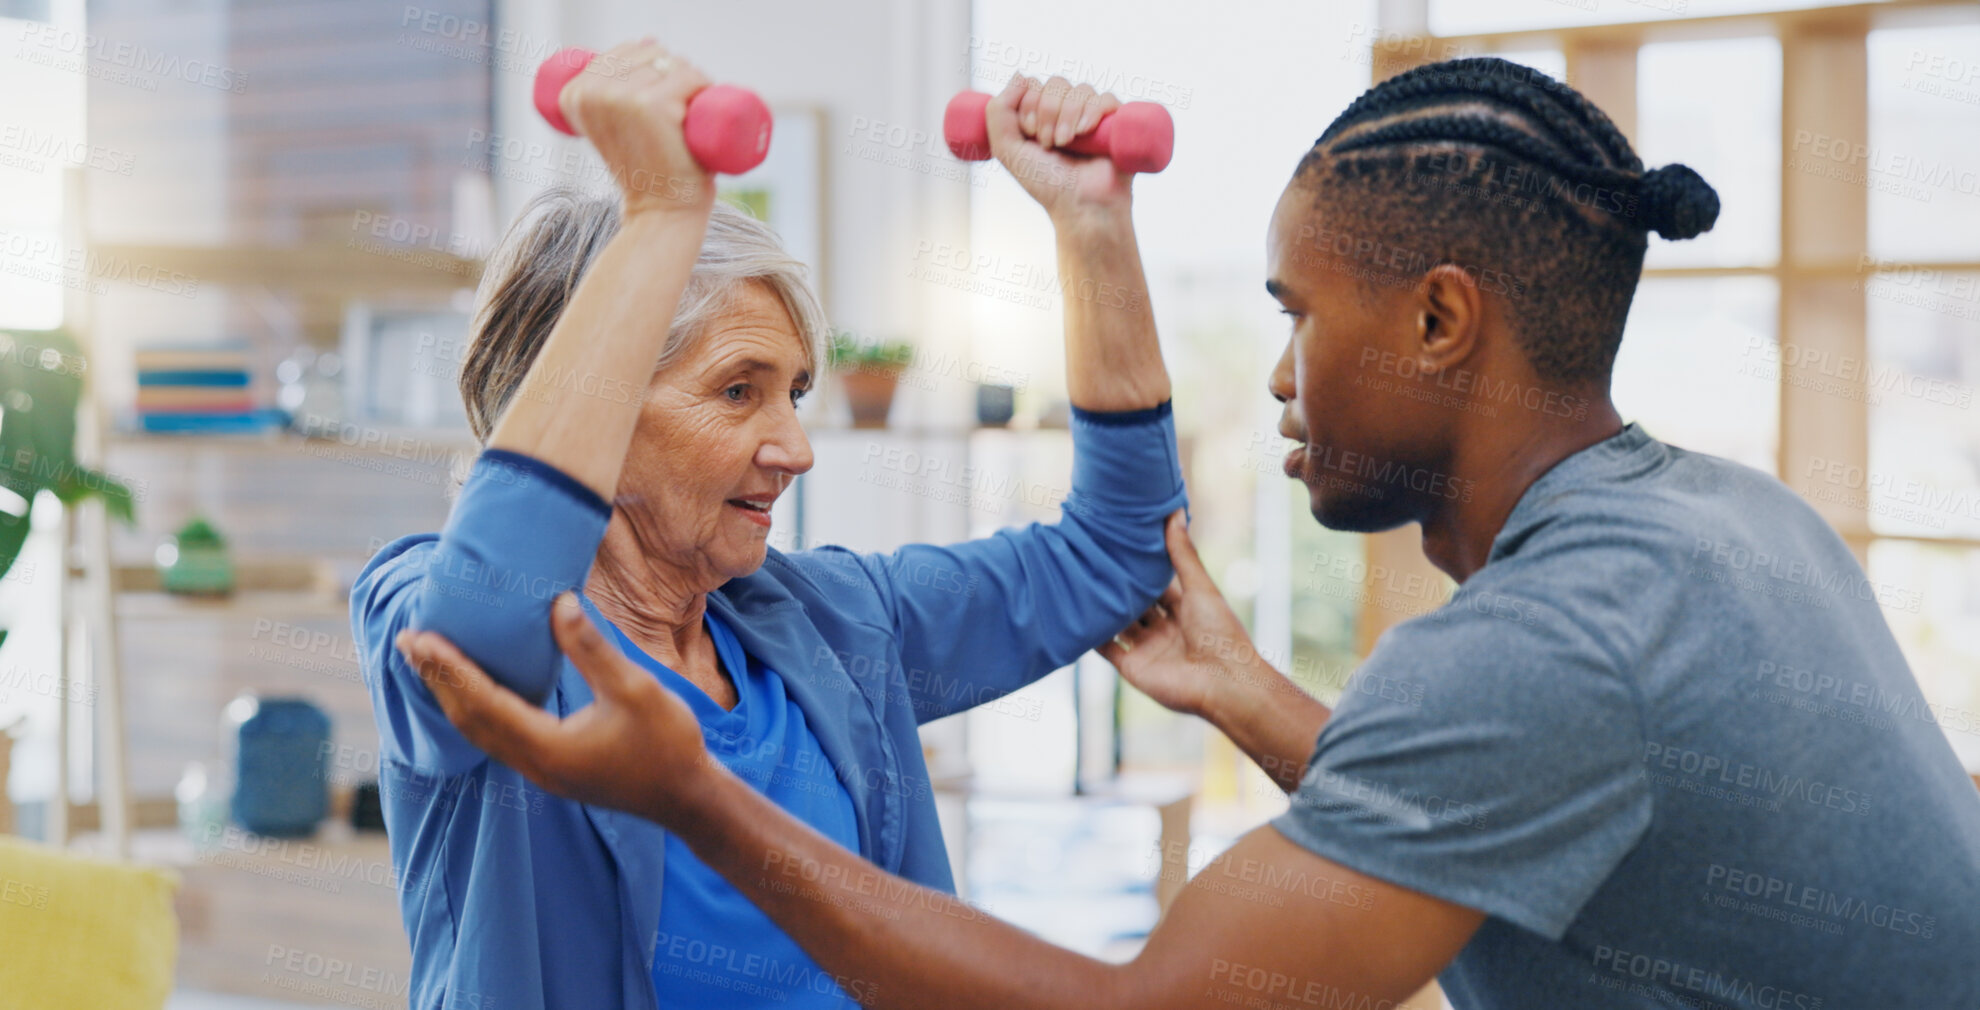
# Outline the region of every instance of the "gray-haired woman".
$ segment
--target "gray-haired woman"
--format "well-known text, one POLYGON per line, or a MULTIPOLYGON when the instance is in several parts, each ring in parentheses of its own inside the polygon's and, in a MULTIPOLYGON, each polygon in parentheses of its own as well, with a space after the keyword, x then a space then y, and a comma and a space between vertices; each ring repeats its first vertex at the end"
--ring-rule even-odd
MULTIPOLYGON (((1061 520, 962 544, 864 556, 832 548, 788 554, 767 549, 770 505, 813 460, 794 405, 813 383, 824 320, 797 264, 764 226, 713 201, 711 181, 683 149, 684 100, 706 81, 650 41, 620 47, 593 67, 636 68, 614 76, 589 71, 564 90, 564 110, 621 181, 617 201, 557 192, 535 201, 488 264, 461 386, 484 449, 443 531, 397 540, 370 563, 353 593, 353 617, 381 734, 387 818, 414 960, 415 1007, 840 1006, 862 997, 862 980, 831 977, 688 849, 645 820, 549 796, 477 750, 450 724, 403 648, 453 649, 556 718, 613 719, 559 650, 551 609, 566 590, 612 644, 690 705, 716 758, 818 831, 911 881, 952 888, 916 726, 1017 689, 1106 640, 1142 613, 1170 580, 1162 526, 1184 500, 1161 362, 1130 222, 1128 180, 1109 165, 1052 151, 1117 104, 1109 96, 1017 79, 991 110, 995 150, 1053 217, 1067 289, 1068 386, 1074 407, 1075 470, 1061 520), (1076 290, 1135 291, 1134 300, 1076 298, 1076 290)), ((803 867, 764 866, 802 888, 803 867)))

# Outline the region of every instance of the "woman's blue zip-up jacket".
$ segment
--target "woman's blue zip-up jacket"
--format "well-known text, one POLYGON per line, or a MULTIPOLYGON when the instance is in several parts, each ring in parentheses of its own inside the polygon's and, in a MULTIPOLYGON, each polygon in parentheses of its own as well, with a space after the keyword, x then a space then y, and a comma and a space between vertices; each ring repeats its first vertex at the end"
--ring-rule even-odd
MULTIPOLYGON (((550 796, 466 743, 391 643, 402 628, 440 632, 501 682, 566 717, 593 700, 586 682, 558 651, 549 629, 549 607, 560 591, 582 588, 611 512, 597 495, 545 463, 491 450, 480 457, 443 531, 395 540, 369 562, 352 591, 352 620, 380 735, 381 791, 414 966, 407 993, 415 1010, 588 1010, 656 1007, 650 963, 662 899, 664 832, 651 821, 550 796)), ((1059 519, 952 546, 912 545, 881 555, 827 548, 787 554, 772 550, 760 570, 711 592, 706 605, 735 633, 747 653, 781 676, 853 802, 861 856, 908 881, 954 890, 918 736, 918 725, 1003 696, 1070 662, 1125 627, 1157 597, 1172 576, 1163 531, 1165 517, 1186 502, 1167 403, 1155 409, 1122 413, 1073 412, 1073 476, 1059 519)))

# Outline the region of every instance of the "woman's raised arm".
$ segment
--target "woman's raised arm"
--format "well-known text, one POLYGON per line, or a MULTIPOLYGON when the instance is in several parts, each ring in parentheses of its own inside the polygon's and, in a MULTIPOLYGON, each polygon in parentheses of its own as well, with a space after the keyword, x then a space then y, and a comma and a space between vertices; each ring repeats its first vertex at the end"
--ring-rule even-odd
POLYGON ((1160 352, 1142 264, 1131 221, 1131 174, 1120 171, 1108 159, 1068 156, 1054 149, 1090 129, 1121 103, 1111 95, 1055 77, 1042 84, 1018 75, 986 108, 991 150, 1025 189, 1047 210, 1055 229, 1059 278, 1064 309, 1068 393, 1072 405, 1090 412, 1120 412, 1153 408, 1170 399, 1170 382, 1160 352))
MULTIPOLYGON (((1074 463, 1061 519, 951 546, 912 544, 892 553, 850 558, 874 583, 897 635, 907 692, 918 720, 925 722, 1000 697, 1077 658, 1139 617, 1170 582, 1173 572, 1164 537, 1164 522, 1187 503, 1169 407, 1170 383, 1161 355, 1131 217, 1130 179, 1105 159, 1070 156, 1051 149, 1087 131, 1119 102, 1056 78, 1043 85, 1018 76, 987 108, 992 151, 1053 219, 1062 289, 1074 463)), ((830 549, 808 555, 842 573, 848 557, 830 549)))
POLYGON ((559 101, 566 117, 593 145, 615 177, 624 199, 621 227, 587 271, 487 442, 489 447, 529 456, 562 471, 609 502, 613 498, 648 384, 703 241, 714 196, 713 182, 688 152, 681 132, 687 100, 709 81, 650 39, 618 47, 595 59, 565 87, 559 101))
POLYGON ((596 59, 562 91, 564 116, 594 145, 618 182, 623 205, 618 228, 588 267, 579 258, 570 268, 586 271, 493 428, 437 543, 384 552, 367 568, 353 592, 353 627, 372 675, 382 734, 397 757, 423 768, 455 770, 474 760, 389 643, 403 629, 431 630, 444 635, 509 688, 540 704, 553 688, 560 660, 548 629, 549 605, 556 594, 582 585, 597 552, 647 389, 705 237, 714 194, 711 181, 688 153, 681 133, 687 98, 708 82, 693 68, 647 40, 618 47, 596 59))

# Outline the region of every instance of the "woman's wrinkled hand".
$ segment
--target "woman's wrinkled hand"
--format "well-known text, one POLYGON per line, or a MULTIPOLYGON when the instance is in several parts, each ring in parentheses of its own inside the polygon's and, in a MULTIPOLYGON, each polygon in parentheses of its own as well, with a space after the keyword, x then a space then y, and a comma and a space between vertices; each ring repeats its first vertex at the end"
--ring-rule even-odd
POLYGON ((583 612, 574 595, 565 592, 553 606, 551 619, 556 640, 593 690, 594 702, 563 720, 533 705, 494 681, 443 637, 433 632, 402 631, 395 643, 435 696, 448 718, 473 745, 550 792, 584 803, 628 811, 667 825, 684 811, 684 801, 698 795, 702 775, 718 769, 705 748, 699 723, 685 703, 607 641, 583 612))
POLYGON ((714 199, 713 178, 691 157, 682 134, 688 100, 711 82, 696 68, 649 38, 615 47, 595 58, 560 91, 559 106, 566 120, 595 147, 623 194, 626 218, 651 210, 707 213, 714 199))
POLYGON ((1112 93, 1097 93, 1091 85, 1074 85, 1057 75, 1043 82, 1017 74, 989 104, 986 111, 991 151, 1026 191, 1044 207, 1055 222, 1066 222, 1090 210, 1109 214, 1126 210, 1130 200, 1132 174, 1120 172, 1108 158, 1070 154, 1060 148, 1095 128, 1101 117, 1120 108, 1121 103, 1112 93))

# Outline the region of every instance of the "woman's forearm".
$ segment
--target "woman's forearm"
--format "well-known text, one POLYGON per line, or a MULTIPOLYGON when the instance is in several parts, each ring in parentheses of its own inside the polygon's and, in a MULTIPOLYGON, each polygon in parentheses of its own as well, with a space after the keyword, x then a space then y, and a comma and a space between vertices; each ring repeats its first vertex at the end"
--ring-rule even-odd
POLYGON ((1170 398, 1170 382, 1161 355, 1129 205, 1084 208, 1055 222, 1065 324, 1068 392, 1072 405, 1091 411, 1124 411, 1154 407, 1170 398))
POLYGON ((587 271, 488 440, 488 447, 516 452, 549 464, 611 501, 653 370, 668 337, 671 322, 703 241, 707 223, 706 212, 646 211, 630 215, 587 271))

